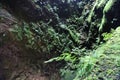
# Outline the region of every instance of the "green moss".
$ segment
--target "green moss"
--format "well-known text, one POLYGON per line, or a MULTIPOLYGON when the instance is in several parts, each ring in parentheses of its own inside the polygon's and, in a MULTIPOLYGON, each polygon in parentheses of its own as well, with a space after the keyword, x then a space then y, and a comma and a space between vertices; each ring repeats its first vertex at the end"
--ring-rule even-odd
POLYGON ((116 1, 117 0, 109 0, 105 6, 103 12, 104 13, 109 11, 116 1))
POLYGON ((87 19, 88 22, 90 23, 94 14, 94 11, 98 3, 98 0, 96 0, 96 1, 89 15, 87 19))
POLYGON ((104 44, 103 44, 98 48, 94 51, 91 52, 91 56, 90 53, 87 53, 87 55, 83 57, 84 56, 80 57, 81 64, 80 62, 79 64, 80 66, 79 67, 77 71, 78 71, 77 74, 77 75, 74 80, 97 80, 101 79, 106 80, 117 80, 117 78, 119 75, 118 76, 120 69, 120 53, 119 55, 120 51, 120 27, 118 27, 112 34, 108 41, 104 44))
POLYGON ((101 21, 101 23, 99 28, 99 32, 102 32, 103 28, 103 27, 107 21, 106 16, 105 18, 105 14, 104 13, 101 21))
POLYGON ((97 8, 103 7, 106 3, 108 0, 100 0, 99 5, 98 3, 97 8))
POLYGON ((112 37, 103 45, 96 50, 96 55, 100 54, 99 55, 98 58, 97 56, 98 60, 97 65, 94 69, 92 73, 92 75, 95 75, 99 78, 103 78, 105 80, 117 80, 116 78, 118 77, 116 76, 119 72, 120 68, 120 63, 119 65, 120 61, 120 53, 119 55, 120 51, 120 27, 118 27, 114 32, 112 35, 112 37))
POLYGON ((106 15, 111 8, 114 4, 116 1, 117 0, 112 1, 114 0, 109 0, 106 4, 103 10, 103 18, 102 16, 101 24, 99 28, 99 32, 102 32, 104 26, 107 21, 106 16, 106 15))

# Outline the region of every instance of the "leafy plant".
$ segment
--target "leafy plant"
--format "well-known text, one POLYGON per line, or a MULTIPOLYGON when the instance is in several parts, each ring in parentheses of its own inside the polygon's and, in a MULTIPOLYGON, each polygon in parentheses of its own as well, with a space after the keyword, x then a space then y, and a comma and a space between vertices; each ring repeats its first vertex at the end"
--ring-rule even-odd
POLYGON ((45 62, 46 63, 48 63, 54 61, 59 61, 64 60, 66 62, 66 66, 62 69, 61 70, 61 75, 64 79, 68 80, 70 76, 72 78, 69 80, 79 80, 83 79, 89 75, 92 71, 96 64, 98 56, 95 55, 94 51, 91 51, 83 49, 74 48, 71 53, 64 53, 62 54, 58 57, 53 58, 45 62))
POLYGON ((102 34, 104 40, 107 41, 113 36, 113 34, 114 30, 112 29, 110 33, 105 32, 105 33, 102 34))

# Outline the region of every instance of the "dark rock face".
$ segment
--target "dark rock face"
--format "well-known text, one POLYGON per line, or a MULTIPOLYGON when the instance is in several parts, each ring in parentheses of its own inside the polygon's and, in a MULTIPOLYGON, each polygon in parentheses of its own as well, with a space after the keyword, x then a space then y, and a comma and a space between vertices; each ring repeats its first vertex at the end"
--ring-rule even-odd
POLYGON ((105 14, 106 16, 107 21, 103 30, 103 31, 108 32, 111 28, 115 28, 114 29, 118 27, 119 25, 120 27, 120 14, 119 16, 120 12, 120 5, 119 7, 120 3, 120 0, 117 0, 109 11, 105 14))
POLYGON ((39 10, 35 7, 35 5, 32 1, 28 0, 12 0, 14 1, 8 0, 4 0, 6 1, 2 1, 6 3, 10 6, 11 9, 12 7, 12 10, 17 12, 17 14, 22 14, 22 16, 28 18, 32 20, 36 20, 40 18, 42 16, 38 13, 41 11, 37 11, 39 10))
POLYGON ((0 80, 6 80, 5 77, 2 64, 1 57, 0 58, 0 80))
POLYGON ((112 22, 113 29, 115 26, 115 28, 119 26, 120 26, 120 5, 119 7, 120 3, 120 0, 117 0, 113 7, 111 11, 112 12, 108 14, 112 14, 113 19, 111 20, 112 22))
POLYGON ((22 17, 26 18, 28 20, 32 21, 36 21, 40 20, 47 21, 47 22, 51 20, 52 19, 54 21, 59 21, 59 18, 68 18, 74 14, 76 14, 80 15, 82 13, 83 7, 86 3, 87 5, 87 2, 92 2, 93 0, 90 1, 86 0, 63 0, 65 1, 61 0, 37 0, 38 1, 30 0, 11 0, 13 1, 9 0, 2 0, 2 2, 4 2, 8 4, 11 8, 19 14, 21 15, 22 13, 22 17))
POLYGON ((12 0, 14 1, 8 0, 2 0, 2 2, 3 2, 10 6, 11 9, 17 13, 17 14, 22 16, 23 19, 23 16, 26 20, 35 21, 41 20, 48 21, 47 19, 51 19, 50 18, 54 19, 55 18, 54 15, 55 17, 54 13, 49 9, 48 11, 48 8, 50 8, 49 4, 47 2, 43 4, 42 2, 41 6, 39 3, 39 7, 33 0, 12 0))

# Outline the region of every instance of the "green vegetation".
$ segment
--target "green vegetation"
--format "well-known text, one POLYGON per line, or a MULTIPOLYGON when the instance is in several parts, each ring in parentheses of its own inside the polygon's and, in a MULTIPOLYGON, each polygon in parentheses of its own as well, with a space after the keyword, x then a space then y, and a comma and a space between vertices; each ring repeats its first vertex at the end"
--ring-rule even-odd
MULTIPOLYGON (((59 64, 62 65, 58 68, 62 80, 118 80, 120 77, 120 48, 120 27, 118 27, 114 31, 109 24, 107 27, 111 28, 109 30, 105 32, 104 29, 106 28, 106 23, 110 23, 106 20, 108 19, 106 15, 108 14, 117 0, 100 0, 102 1, 96 0, 92 8, 90 12, 89 8, 87 11, 85 7, 80 15, 75 14, 64 19, 60 19, 56 12, 55 14, 53 10, 54 9, 49 9, 53 7, 47 3, 47 6, 43 6, 46 10, 46 14, 47 12, 53 12, 50 14, 54 14, 57 16, 53 16, 59 18, 59 21, 56 21, 56 18, 51 18, 44 21, 45 20, 40 20, 36 22, 29 22, 23 21, 19 24, 14 25, 14 28, 9 30, 13 33, 14 39, 14 41, 18 42, 21 47, 34 52, 31 54, 37 54, 37 57, 43 55, 45 56, 42 58, 45 58, 42 64, 51 64, 55 63, 55 65, 59 64), (96 10, 100 11, 98 15, 96 11, 96 10)), ((70 3, 71 0, 67 0, 66 4, 70 3)), ((65 0, 61 1, 65 3, 65 0)), ((3 33, 1 37, 4 37, 3 33)), ((88 5, 87 3, 85 6, 88 5)))
POLYGON ((78 46, 79 44, 79 36, 75 29, 74 28, 73 26, 73 30, 69 29, 68 29, 66 25, 62 25, 61 24, 62 28, 58 26, 59 28, 56 29, 56 30, 51 26, 46 23, 42 22, 37 22, 39 23, 29 23, 31 24, 24 23, 20 26, 15 25, 15 29, 11 30, 14 34, 15 33, 16 38, 18 41, 22 41, 24 45, 28 48, 34 49, 35 50, 39 52, 40 53, 53 54, 51 53, 55 54, 59 54, 65 52, 70 52, 72 47, 73 49, 77 43, 78 46), (65 29, 66 33, 61 33, 56 31, 60 31, 65 29))
POLYGON ((15 26, 15 29, 11 31, 14 33, 15 33, 16 38, 18 41, 22 41, 24 45, 28 48, 33 49, 39 52, 39 53, 47 54, 55 54, 59 55, 58 57, 54 56, 52 57, 54 58, 47 60, 49 61, 45 61, 45 63, 50 63, 54 61, 58 62, 61 61, 65 61, 67 65, 60 69, 61 75, 63 79, 64 80, 99 80, 99 78, 102 78, 106 80, 111 79, 116 79, 116 76, 115 76, 118 72, 120 68, 120 64, 119 49, 120 49, 119 44, 119 27, 114 31, 112 29, 111 33, 105 33, 103 34, 104 40, 108 41, 107 42, 103 44, 102 43, 99 47, 97 46, 90 50, 85 48, 81 48, 80 46, 76 46, 75 43, 79 44, 79 36, 76 35, 78 34, 73 27, 69 28, 65 25, 62 24, 60 28, 58 30, 62 29, 63 30, 67 31, 66 33, 62 33, 56 32, 56 30, 48 24, 47 24, 43 22, 38 22, 40 23, 34 23, 26 24, 28 23, 23 23, 21 27, 15 26), (106 69, 105 70, 105 71, 102 70, 106 69), (76 32, 77 34, 75 35, 76 32), (106 66, 107 65, 109 66, 106 66))

